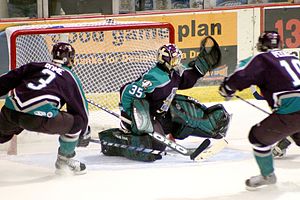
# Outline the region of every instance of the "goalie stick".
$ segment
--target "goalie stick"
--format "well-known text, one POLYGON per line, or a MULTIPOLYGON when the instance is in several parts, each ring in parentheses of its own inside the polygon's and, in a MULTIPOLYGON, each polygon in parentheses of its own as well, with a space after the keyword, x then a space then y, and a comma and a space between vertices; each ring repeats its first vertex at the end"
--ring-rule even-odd
MULTIPOLYGON (((185 156, 189 156, 191 160, 193 160, 210 145, 211 141, 209 139, 205 139, 196 149, 197 150, 191 151, 193 150, 188 149, 181 145, 169 139, 165 136, 155 131, 151 133, 146 133, 157 141, 165 145, 179 153, 185 156)), ((131 121, 128 119, 104 107, 100 105, 89 99, 87 99, 87 102, 108 113, 113 115, 123 121, 129 124, 131 124, 131 121)))
POLYGON ((225 148, 228 144, 227 140, 223 139, 221 139, 217 141, 216 140, 215 144, 212 145, 199 154, 195 159, 197 161, 204 160, 209 158, 213 156, 218 153, 225 148))

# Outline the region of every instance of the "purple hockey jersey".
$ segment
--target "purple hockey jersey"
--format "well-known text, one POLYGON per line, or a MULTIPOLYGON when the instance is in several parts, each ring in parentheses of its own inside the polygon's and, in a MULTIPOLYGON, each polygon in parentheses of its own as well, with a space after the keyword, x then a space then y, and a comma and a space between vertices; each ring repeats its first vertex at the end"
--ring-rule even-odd
POLYGON ((300 62, 298 58, 292 55, 286 53, 280 50, 269 51, 261 53, 253 57, 244 67, 236 69, 234 73, 229 76, 225 83, 231 89, 240 91, 253 85, 257 85, 260 89, 262 94, 269 105, 273 109, 277 112, 283 114, 299 111, 300 109, 300 62))
POLYGON ((29 114, 50 118, 55 117, 63 105, 66 104, 67 112, 73 115, 80 116, 85 123, 88 124, 88 105, 79 80, 75 74, 67 67, 59 66, 55 64, 46 62, 38 63, 33 62, 22 66, 18 68, 0 76, 0 97, 11 91, 9 95, 6 97, 5 106, 10 109, 29 114))

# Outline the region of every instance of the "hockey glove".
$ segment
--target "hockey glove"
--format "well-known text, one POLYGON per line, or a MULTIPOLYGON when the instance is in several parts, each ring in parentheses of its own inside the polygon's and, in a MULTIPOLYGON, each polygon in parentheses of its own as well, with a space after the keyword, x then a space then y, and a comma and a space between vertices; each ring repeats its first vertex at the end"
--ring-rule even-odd
POLYGON ((207 63, 201 58, 198 56, 196 59, 188 63, 188 66, 191 67, 195 68, 199 73, 200 73, 201 77, 205 75, 207 72, 208 70, 209 72, 209 67, 207 63))
POLYGON ((91 137, 91 130, 90 126, 88 126, 86 132, 83 134, 79 136, 79 141, 78 139, 77 147, 87 147, 89 144, 91 137))
POLYGON ((219 94, 225 98, 225 100, 230 100, 234 95, 236 91, 231 89, 232 88, 227 87, 229 86, 227 85, 226 84, 227 76, 221 84, 219 88, 219 94))
POLYGON ((209 36, 207 36, 201 41, 200 46, 199 53, 195 60, 189 63, 190 68, 192 66, 199 72, 201 76, 204 76, 208 71, 210 72, 214 70, 214 69, 218 67, 221 60, 221 51, 219 46, 217 42, 213 37, 209 36))

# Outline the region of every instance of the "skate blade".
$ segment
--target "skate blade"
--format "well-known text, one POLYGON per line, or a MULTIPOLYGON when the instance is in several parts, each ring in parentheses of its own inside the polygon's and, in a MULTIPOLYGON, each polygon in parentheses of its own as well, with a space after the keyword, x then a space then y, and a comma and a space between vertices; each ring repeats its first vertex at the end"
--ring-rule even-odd
POLYGON ((245 189, 246 187, 246 190, 251 191, 257 191, 263 189, 268 189, 266 188, 271 189, 276 187, 276 186, 275 182, 274 184, 261 185, 256 187, 253 187, 246 185, 245 189))
POLYGON ((62 169, 57 169, 55 170, 55 174, 59 176, 70 176, 79 175, 83 175, 87 173, 87 172, 86 168, 85 170, 75 172, 71 170, 68 168, 60 168, 62 169))

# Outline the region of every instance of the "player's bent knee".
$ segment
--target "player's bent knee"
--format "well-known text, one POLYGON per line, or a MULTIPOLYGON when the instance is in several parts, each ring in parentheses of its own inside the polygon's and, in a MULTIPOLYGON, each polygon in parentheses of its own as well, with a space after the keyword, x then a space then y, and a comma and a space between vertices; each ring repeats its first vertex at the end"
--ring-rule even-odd
POLYGON ((254 130, 256 130, 255 127, 252 127, 249 134, 248 139, 250 143, 254 146, 261 147, 266 146, 270 146, 268 145, 263 143, 257 136, 258 133, 254 130))
POLYGON ((11 140, 13 136, 14 135, 4 135, 0 133, 0 144, 3 144, 11 140))
POLYGON ((73 125, 71 129, 68 133, 69 134, 75 134, 79 132, 80 131, 85 130, 87 126, 87 122, 85 122, 80 116, 76 116, 75 114, 74 118, 74 122, 73 125))

